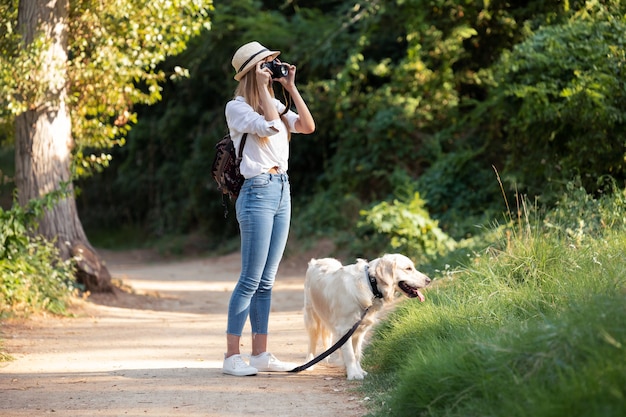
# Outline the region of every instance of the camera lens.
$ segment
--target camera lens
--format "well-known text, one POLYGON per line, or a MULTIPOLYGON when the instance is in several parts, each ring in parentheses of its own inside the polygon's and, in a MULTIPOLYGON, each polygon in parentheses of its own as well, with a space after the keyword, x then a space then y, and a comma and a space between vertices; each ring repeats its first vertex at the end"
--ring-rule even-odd
POLYGON ((261 68, 267 67, 272 73, 272 78, 275 79, 284 77, 288 75, 288 68, 286 64, 282 64, 275 60, 273 60, 262 64, 261 68))

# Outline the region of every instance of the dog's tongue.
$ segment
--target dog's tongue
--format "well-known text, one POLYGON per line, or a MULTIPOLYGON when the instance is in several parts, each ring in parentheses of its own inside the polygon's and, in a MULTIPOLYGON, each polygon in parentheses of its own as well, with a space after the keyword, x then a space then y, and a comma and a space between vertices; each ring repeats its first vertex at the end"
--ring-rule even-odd
POLYGON ((420 302, 424 302, 425 300, 425 298, 423 294, 418 290, 416 292, 418 297, 419 297, 420 302))

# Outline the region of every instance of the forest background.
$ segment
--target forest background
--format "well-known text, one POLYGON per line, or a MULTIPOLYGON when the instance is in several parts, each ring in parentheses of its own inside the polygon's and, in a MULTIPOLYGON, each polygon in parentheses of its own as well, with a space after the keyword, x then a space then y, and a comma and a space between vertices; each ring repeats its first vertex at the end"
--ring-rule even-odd
MULTIPOLYGON (((364 387, 374 399, 374 415, 478 415, 492 409, 492 415, 623 415, 626 405, 626 329, 624 269, 626 246, 626 6, 618 0, 508 1, 431 0, 365 1, 237 1, 207 1, 209 28, 150 67, 160 77, 136 79, 136 88, 149 99, 127 101, 117 115, 96 100, 118 92, 96 79, 82 87, 94 98, 87 112, 72 120, 75 143, 70 166, 81 221, 93 246, 112 249, 151 247, 168 254, 227 252, 238 249, 238 234, 234 211, 224 220, 222 199, 209 173, 215 145, 226 131, 224 108, 236 86, 230 61, 236 48, 252 39, 281 52, 281 59, 298 66, 297 83, 315 118, 317 129, 313 135, 292 138, 289 174, 294 198, 290 252, 321 238, 334 240, 340 259, 371 258, 390 251, 405 253, 440 284, 430 291, 428 307, 403 307, 377 332, 366 358, 372 372, 364 387), (429 380, 429 389, 415 382, 429 380)), ((1 314, 40 308, 62 313, 65 294, 81 288, 72 279, 72 259, 58 260, 55 246, 33 236, 38 217, 60 197, 53 194, 22 207, 15 199, 15 112, 0 96, 0 246, 1 314)), ((125 30, 151 30, 121 18, 116 37, 123 44, 125 30)), ((12 84, 5 65, 0 71, 0 89, 12 84)), ((70 2, 77 17, 89 0, 70 2)), ((1 3, 3 13, 14 13, 15 0, 1 3)))
MULTIPOLYGON (((199 251, 220 247, 236 248, 237 225, 233 215, 223 220, 221 199, 209 173, 215 143, 225 132, 224 106, 236 88, 230 60, 235 49, 252 38, 282 53, 281 58, 298 66, 298 83, 316 118, 317 130, 313 136, 293 138, 290 169, 294 198, 293 237, 334 236, 349 254, 368 257, 387 249, 405 251, 423 263, 449 250, 451 243, 477 234, 476 225, 490 224, 504 212, 503 195, 527 195, 543 208, 554 204, 571 180, 596 196, 614 183, 622 186, 626 175, 624 156, 624 6, 618 1, 494 1, 474 2, 457 0, 348 2, 344 1, 243 1, 214 3, 210 28, 194 39, 183 53, 167 59, 160 67, 168 76, 187 71, 190 77, 164 83, 159 104, 148 106, 134 105, 127 129, 117 129, 109 139, 78 138, 72 166, 81 221, 96 246, 142 245, 169 241, 167 250, 177 251, 192 241, 199 251)), ((11 117, 5 117, 2 138, 2 207, 9 208, 13 202, 11 117)))
MULTIPOLYGON (((317 131, 313 136, 293 138, 290 171, 294 197, 293 235, 298 238, 346 234, 344 245, 360 245, 349 250, 350 254, 368 257, 394 246, 424 262, 446 251, 448 236, 456 241, 476 234, 476 225, 489 223, 505 210, 496 170, 507 193, 527 195, 545 207, 555 203, 570 180, 578 181, 589 193, 605 192, 609 176, 622 186, 626 177, 624 113, 624 6, 618 1, 589 2, 579 1, 541 2, 436 0, 432 1, 215 2, 211 29, 195 40, 183 54, 168 60, 162 67, 171 75, 177 66, 188 68, 190 78, 164 85, 161 104, 136 108, 138 122, 129 133, 127 144, 112 149, 110 166, 101 173, 79 177, 81 219, 98 243, 99 230, 128 230, 118 241, 139 242, 165 236, 195 234, 211 249, 224 244, 225 239, 238 236, 234 215, 224 221, 220 197, 208 173, 216 141, 225 131, 224 105, 232 96, 235 86, 230 58, 239 45, 253 39, 282 52, 281 58, 298 66, 298 83, 316 119, 317 131)), ((82 155, 109 151, 79 148, 82 155)))

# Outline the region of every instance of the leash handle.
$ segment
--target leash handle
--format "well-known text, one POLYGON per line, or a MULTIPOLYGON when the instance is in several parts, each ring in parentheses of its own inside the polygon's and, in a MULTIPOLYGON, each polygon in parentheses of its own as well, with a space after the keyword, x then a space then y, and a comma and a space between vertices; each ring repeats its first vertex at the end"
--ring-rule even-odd
POLYGON ((349 331, 345 334, 332 346, 324 352, 308 362, 303 365, 297 367, 287 372, 294 373, 300 372, 314 365, 327 357, 335 351, 345 343, 352 335, 356 330, 361 323, 369 309, 369 306, 362 314, 360 319, 355 323, 349 331))

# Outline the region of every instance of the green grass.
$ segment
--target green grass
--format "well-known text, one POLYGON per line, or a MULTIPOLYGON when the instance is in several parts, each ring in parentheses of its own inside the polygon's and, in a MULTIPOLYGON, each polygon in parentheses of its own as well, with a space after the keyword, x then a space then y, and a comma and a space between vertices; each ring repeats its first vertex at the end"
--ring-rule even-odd
MULTIPOLYGON (((575 240, 570 233, 561 233, 565 228, 523 226, 523 231, 511 229, 499 245, 472 258, 465 267, 440 278, 427 293, 425 303, 405 302, 377 329, 365 353, 364 367, 371 372, 361 389, 370 397, 371 416, 626 416, 626 230, 624 221, 612 221, 613 228, 576 233, 575 240)), ((624 214, 618 210, 613 213, 623 219, 624 214)))

